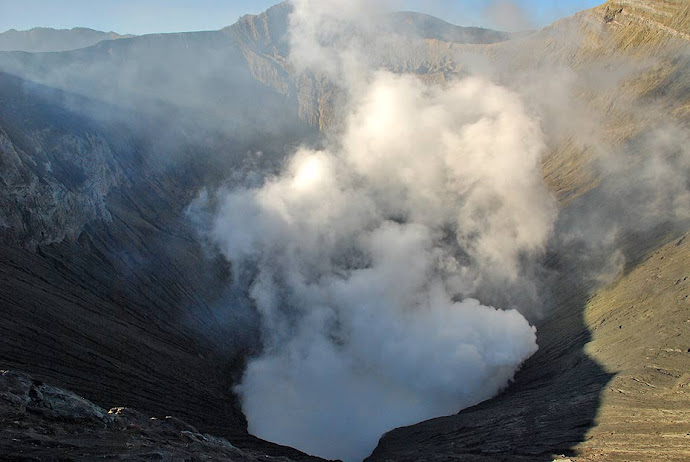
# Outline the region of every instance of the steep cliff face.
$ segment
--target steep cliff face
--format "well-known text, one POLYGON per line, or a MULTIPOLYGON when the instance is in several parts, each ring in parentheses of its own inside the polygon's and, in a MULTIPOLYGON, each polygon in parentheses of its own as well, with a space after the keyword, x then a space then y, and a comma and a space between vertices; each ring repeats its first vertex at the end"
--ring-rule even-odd
POLYGON ((39 99, 26 98, 27 93, 36 93, 39 88, 17 78, 1 75, 3 116, 0 122, 0 162, 3 187, 0 193, 0 239, 7 244, 19 244, 32 249, 39 244, 59 243, 68 238, 74 241, 86 223, 99 220, 108 221, 112 219, 105 205, 105 198, 111 189, 126 182, 123 170, 108 142, 88 120, 39 99))
POLYGON ((525 39, 525 44, 534 50, 536 56, 543 56, 535 64, 534 57, 513 53, 509 47, 494 49, 498 60, 507 60, 512 55, 514 60, 512 65, 522 68, 536 65, 545 71, 555 66, 568 68, 575 72, 576 79, 571 90, 585 106, 597 124, 595 142, 574 142, 577 134, 566 131, 553 141, 555 149, 544 161, 545 178, 563 201, 573 199, 595 187, 601 179, 595 164, 604 150, 628 145, 665 121, 687 127, 690 122, 688 106, 690 59, 688 29, 688 6, 686 2, 664 2, 609 2, 599 7, 579 13, 525 39))
MULTIPOLYGON (((119 377, 116 381, 139 383, 124 394, 131 396, 142 392, 143 383, 156 363, 169 362, 174 358, 191 365, 202 362, 189 332, 185 333, 184 310, 210 303, 221 291, 213 286, 224 282, 228 270, 222 265, 207 261, 193 233, 180 217, 185 202, 191 200, 192 194, 173 172, 158 171, 134 132, 106 127, 61 105, 65 94, 2 75, 1 79, 5 102, 0 109, 4 142, 0 154, 4 162, 3 212, 9 224, 3 230, 2 260, 2 359, 8 364, 32 364, 48 377, 58 371, 64 383, 77 382, 97 395, 100 381, 109 376, 119 377), (207 280, 184 273, 190 264, 210 268, 207 280), (142 349, 159 358, 153 362, 134 360, 142 349), (151 323, 152 315, 159 321, 151 323)), ((175 388, 179 379, 173 374, 169 383, 175 388)))
MULTIPOLYGON (((206 432, 225 435, 244 447, 257 447, 276 455, 300 453, 261 442, 247 435, 245 419, 231 390, 242 370, 245 356, 259 344, 255 315, 247 305, 243 310, 227 291, 231 275, 228 265, 208 252, 184 211, 200 187, 228 178, 258 148, 217 131, 193 132, 194 136, 170 130, 169 120, 133 113, 1 74, 0 120, 2 172, 3 231, 0 258, 0 364, 28 371, 37 377, 70 388, 105 406, 130 405, 152 414, 163 412, 184 418, 206 432)), ((262 160, 270 165, 273 146, 283 147, 302 135, 277 135, 269 130, 261 136, 262 160)))
MULTIPOLYGON (((343 103, 341 91, 328 76, 294 69, 288 59, 289 54, 288 19, 291 9, 289 2, 284 2, 259 15, 247 15, 234 25, 224 29, 239 45, 248 66, 254 78, 281 93, 295 97, 300 118, 321 131, 328 131, 337 123, 339 106, 343 103)), ((382 67, 388 67, 399 72, 415 72, 421 74, 433 74, 440 69, 446 69, 449 64, 448 56, 429 51, 439 42, 444 49, 457 44, 488 44, 506 41, 512 38, 511 34, 488 29, 456 26, 424 14, 408 12, 399 12, 379 20, 382 34, 394 34, 398 40, 381 49, 373 50, 382 67)))

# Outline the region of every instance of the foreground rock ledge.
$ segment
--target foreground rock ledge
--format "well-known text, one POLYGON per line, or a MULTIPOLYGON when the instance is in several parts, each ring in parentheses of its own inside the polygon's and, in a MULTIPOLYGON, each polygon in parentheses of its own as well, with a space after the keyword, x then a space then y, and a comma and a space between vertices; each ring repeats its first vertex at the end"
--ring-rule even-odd
POLYGON ((135 410, 121 407, 105 410, 91 402, 69 391, 44 384, 23 373, 14 371, 0 371, 0 460, 10 461, 88 461, 99 459, 134 461, 149 461, 153 460, 170 461, 291 461, 285 457, 271 457, 264 454, 246 452, 235 447, 227 440, 198 432, 196 428, 174 417, 151 418, 135 410))

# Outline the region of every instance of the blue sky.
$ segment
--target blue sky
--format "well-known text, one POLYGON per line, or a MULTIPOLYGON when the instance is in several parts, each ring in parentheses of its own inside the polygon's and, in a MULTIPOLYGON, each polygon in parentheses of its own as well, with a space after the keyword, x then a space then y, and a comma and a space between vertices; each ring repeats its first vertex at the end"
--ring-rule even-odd
MULTIPOLYGON (((136 34, 199 30, 214 30, 232 24, 243 14, 259 13, 279 0, 54 0, 0 0, 0 32, 12 28, 22 30, 38 26, 65 28, 80 26, 102 30, 136 34)), ((425 12, 459 25, 472 25, 507 29, 525 26, 536 27, 545 25, 560 17, 567 16, 577 11, 603 3, 604 0, 517 0, 512 2, 521 7, 524 13, 503 9, 503 13, 496 15, 488 14, 487 7, 503 0, 393 0, 398 9, 425 12)))

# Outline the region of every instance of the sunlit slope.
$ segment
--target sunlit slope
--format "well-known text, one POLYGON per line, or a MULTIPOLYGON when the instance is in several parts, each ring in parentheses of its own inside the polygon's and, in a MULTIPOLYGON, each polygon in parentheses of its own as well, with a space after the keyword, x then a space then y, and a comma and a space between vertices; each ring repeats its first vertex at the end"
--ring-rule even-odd
POLYGON ((656 460, 683 461, 689 458, 690 386, 690 316, 690 241, 687 236, 669 241, 658 250, 651 253, 633 270, 588 299, 571 299, 562 305, 558 313, 540 327, 541 348, 520 373, 514 386, 502 395, 458 414, 393 431, 383 437, 371 460, 446 460, 479 461, 498 460, 551 461, 560 455, 573 461, 606 460, 656 460), (584 306, 581 317, 578 313, 580 302, 584 306))
MULTIPOLYGON (((628 1, 624 2, 610 2, 556 23, 552 26, 522 40, 530 53, 513 55, 513 66, 518 69, 534 65, 546 71, 566 66, 574 70, 575 76, 570 90, 585 107, 579 110, 584 118, 589 111, 595 121, 594 139, 588 142, 578 139, 577 128, 571 133, 564 132, 559 139, 554 139, 551 154, 544 159, 544 173, 547 182, 562 201, 567 201, 595 187, 601 179, 595 163, 607 150, 626 149, 625 144, 663 120, 687 126, 690 121, 690 3, 683 1, 628 1)), ((496 45, 492 52, 498 61, 509 60, 516 44, 496 45)), ((577 120, 577 109, 564 107, 563 112, 574 112, 577 120)))
POLYGON ((646 260, 629 273, 598 293, 588 303, 585 310, 585 320, 593 339, 585 346, 585 352, 616 376, 601 393, 601 405, 596 417, 596 426, 589 431, 584 442, 576 447, 583 460, 596 460, 600 453, 606 454, 606 460, 652 460, 681 461, 690 459, 690 331, 690 241, 687 234, 681 238, 673 240, 648 256, 646 260))
MULTIPOLYGON (((588 296, 586 285, 575 290, 565 284, 553 287, 558 306, 538 325, 540 350, 526 364, 506 393, 453 416, 443 417, 385 434, 370 460, 550 461, 555 459, 586 460, 688 460, 690 417, 689 377, 690 363, 690 254, 687 237, 687 224, 661 225, 641 236, 620 235, 620 244, 628 253, 628 261, 619 278, 588 296)), ((639 141, 653 138, 657 127, 670 127, 686 133, 690 124, 690 70, 689 3, 684 1, 631 1, 608 3, 576 15, 526 37, 488 46, 428 44, 456 61, 434 75, 442 81, 468 71, 474 64, 460 66, 461 57, 474 56, 495 73, 496 78, 529 95, 548 95, 538 103, 549 138, 549 152, 543 160, 544 178, 566 212, 585 203, 605 209, 601 194, 612 171, 622 172, 655 153, 639 141), (602 167, 612 158, 620 170, 602 167)))

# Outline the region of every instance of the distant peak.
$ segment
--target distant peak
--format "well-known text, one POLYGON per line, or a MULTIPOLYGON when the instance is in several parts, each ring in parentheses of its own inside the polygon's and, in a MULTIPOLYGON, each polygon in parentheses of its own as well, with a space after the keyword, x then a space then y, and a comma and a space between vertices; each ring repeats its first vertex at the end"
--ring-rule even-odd
POLYGON ((90 46, 104 40, 112 40, 133 37, 112 32, 106 32, 84 27, 74 27, 70 29, 57 29, 50 27, 37 27, 23 31, 12 29, 0 34, 0 51, 48 52, 73 50, 90 46))

